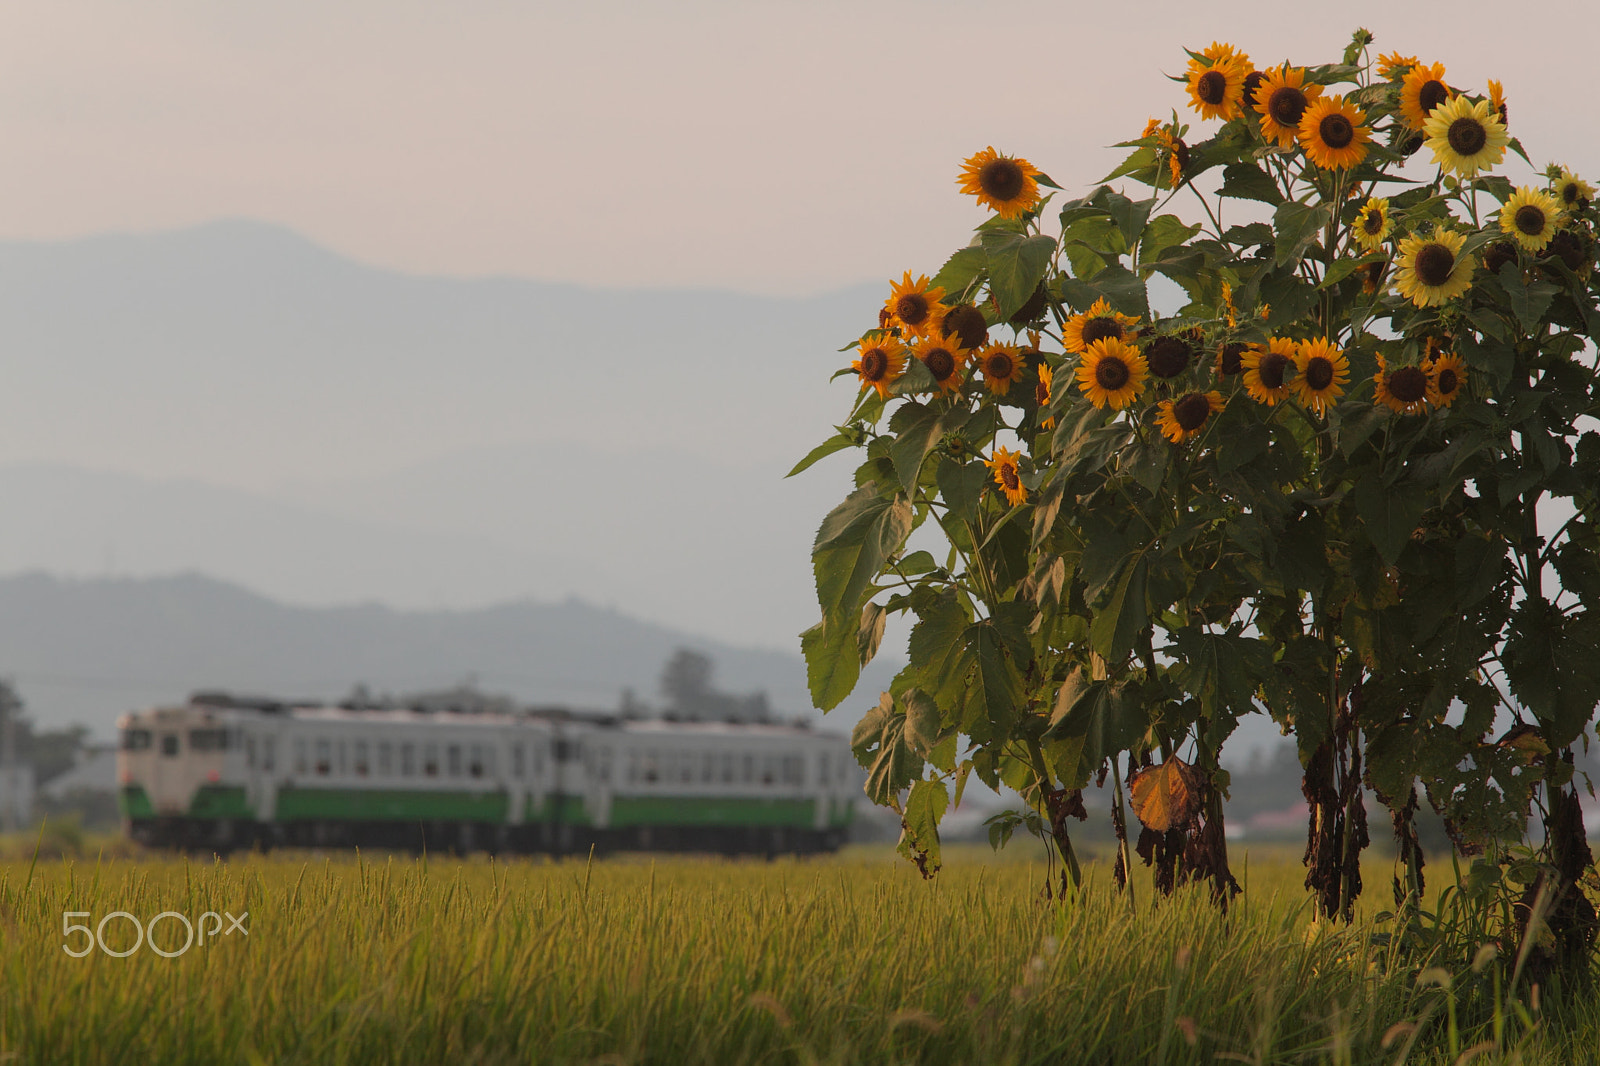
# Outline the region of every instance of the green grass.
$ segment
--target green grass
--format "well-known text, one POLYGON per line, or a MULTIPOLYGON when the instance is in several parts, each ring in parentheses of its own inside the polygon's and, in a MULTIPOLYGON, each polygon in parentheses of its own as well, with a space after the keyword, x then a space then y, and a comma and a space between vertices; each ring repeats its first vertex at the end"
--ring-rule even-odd
MULTIPOLYGON (((1368 923, 1309 936, 1298 862, 1277 858, 1240 865, 1249 890, 1226 918, 1194 891, 1156 903, 1142 882, 1134 908, 1110 890, 1105 866, 1091 866, 1089 891, 1069 904, 1041 899, 1042 866, 982 849, 950 849, 947 869, 931 884, 877 850, 812 861, 719 861, 676 858, 506 862, 272 855, 208 864, 156 857, 0 863, 0 1061, 55 1063, 389 1062, 826 1063, 880 1062, 1047 1063, 1340 1063, 1447 1062, 1492 1032, 1492 1017, 1459 1018, 1453 1040, 1447 1024, 1447 993, 1373 947, 1368 923), (162 911, 249 913, 247 938, 236 933, 168 960, 144 948, 127 958, 65 955, 62 912, 91 911, 90 924, 116 909, 147 920, 162 911)), ((1600 1009, 1588 1002, 1560 1013, 1549 1001, 1523 1021, 1508 1007, 1499 1048, 1471 1061, 1584 1062, 1600 1054, 1600 1009)), ((114 948, 132 943, 132 927, 118 918, 105 931, 114 948)), ((167 921, 157 935, 169 950, 182 944, 182 927, 167 921)), ((1385 895, 1386 870, 1374 869, 1368 893, 1385 895)))

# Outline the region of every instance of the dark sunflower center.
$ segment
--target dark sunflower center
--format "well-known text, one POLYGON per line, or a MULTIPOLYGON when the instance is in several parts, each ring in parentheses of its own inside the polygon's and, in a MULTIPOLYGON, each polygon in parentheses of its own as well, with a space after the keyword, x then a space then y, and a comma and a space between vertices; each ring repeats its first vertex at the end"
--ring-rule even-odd
POLYGON ((1388 387, 1391 394, 1403 403, 1412 403, 1422 400, 1426 394, 1426 376, 1422 370, 1412 365, 1395 371, 1389 376, 1388 387))
POLYGON ((1419 279, 1427 286, 1436 287, 1444 285, 1449 279, 1455 264, 1455 256, 1449 247, 1441 243, 1427 243, 1416 253, 1414 269, 1419 279))
POLYGON ((1086 346, 1098 340, 1113 339, 1122 339, 1124 335, 1123 327, 1117 318, 1106 316, 1089 319, 1082 328, 1082 342, 1086 346))
POLYGON ((1168 336, 1158 338, 1151 342, 1145 352, 1149 368, 1156 376, 1165 379, 1175 377, 1184 371, 1190 362, 1191 354, 1190 346, 1183 339, 1168 336))
POLYGON ((1290 361, 1288 357, 1279 353, 1270 352, 1261 357, 1258 366, 1258 374, 1263 386, 1270 389, 1282 388, 1284 375, 1290 361))
POLYGON ((1332 384, 1335 373, 1335 367, 1332 361, 1322 356, 1317 356, 1308 360, 1304 374, 1308 385, 1315 391, 1321 391, 1326 389, 1332 384))
POLYGON ((945 337, 957 336, 960 340, 961 346, 970 349, 981 347, 987 339, 987 323, 981 311, 971 304, 962 304, 952 309, 945 317, 943 323, 943 333, 945 337))
POLYGON ((1211 412, 1210 403, 1207 397, 1200 393, 1190 393, 1175 401, 1172 408, 1175 421, 1186 433, 1195 431, 1204 425, 1211 412))
POLYGON ((1243 85, 1243 101, 1250 106, 1254 106, 1256 99, 1256 93, 1265 77, 1260 71, 1253 71, 1246 76, 1243 85))
POLYGON ((1330 113, 1323 118, 1319 125, 1319 134, 1322 140, 1329 148, 1340 149, 1347 147, 1354 139, 1354 127, 1347 117, 1339 113, 1330 113))
POLYGON ((895 304, 895 314, 906 326, 915 328, 927 320, 931 309, 930 304, 926 297, 919 293, 907 293, 899 297, 895 304))
POLYGON ((1015 491, 1019 488, 1020 484, 1017 468, 1009 463, 1002 463, 1000 467, 1000 474, 1005 490, 1015 491))
POLYGON ((944 382, 954 373, 956 366, 955 360, 950 350, 940 347, 934 347, 921 356, 924 363, 936 382, 944 382))
POLYGON ((1562 200, 1565 205, 1571 206, 1577 203, 1579 199, 1579 188, 1576 182, 1569 182, 1562 185, 1559 191, 1562 200))
POLYGON ((1050 389, 1048 384, 1041 378, 1036 384, 1036 404, 1042 407, 1048 404, 1050 396, 1050 389))
POLYGON ((1437 80, 1430 80, 1423 85, 1419 91, 1418 104, 1424 116, 1428 115, 1433 109, 1447 100, 1449 95, 1449 90, 1443 83, 1437 80))
POLYGON ((882 348, 872 348, 863 353, 861 360, 861 375, 866 381, 875 382, 884 377, 887 372, 889 364, 888 357, 882 348))
POLYGON ((984 362, 984 372, 990 379, 1008 379, 1013 376, 1015 369, 1015 364, 1011 355, 1006 352, 996 352, 989 355, 984 362))
POLYGON ((1374 237, 1382 232, 1385 220, 1382 210, 1375 209, 1367 212, 1362 222, 1362 228, 1365 233, 1374 237))
POLYGON ((1486 270, 1493 274, 1498 274, 1499 270, 1507 263, 1515 260, 1516 256, 1515 247, 1508 241, 1499 241, 1490 245, 1484 253, 1484 265, 1486 270))
POLYGON ((1571 232, 1562 229, 1554 234, 1545 254, 1553 254, 1559 257, 1570 270, 1576 271, 1583 265, 1588 257, 1588 253, 1583 242, 1571 232))
POLYGON ((1120 357, 1109 356, 1101 359, 1097 364, 1094 371, 1094 380, 1099 387, 1108 391, 1120 390, 1127 385, 1131 378, 1131 368, 1120 357))
POLYGON ((1197 79, 1196 94, 1205 104, 1213 106, 1220 106, 1226 98, 1227 79, 1225 75, 1214 69, 1207 71, 1197 79))
POLYGON ((1367 264, 1361 268, 1364 293, 1375 293, 1387 267, 1386 263, 1380 261, 1367 264))
POLYGON ((1447 141, 1452 150, 1463 156, 1472 156, 1483 150, 1487 143, 1488 133, 1480 121, 1470 117, 1461 117, 1452 122, 1447 132, 1447 141))
POLYGON ((1531 236, 1537 236, 1543 233, 1546 227, 1547 219, 1543 210, 1533 204, 1528 204, 1519 208, 1514 217, 1514 222, 1517 229, 1524 234, 1531 236))
POLYGON ((988 197, 996 201, 1007 202, 1017 199, 1023 192, 1025 185, 1025 175, 1021 167, 1013 160, 1001 158, 993 160, 982 167, 978 175, 979 186, 988 197))
POLYGON ((1459 377, 1453 369, 1445 368, 1440 371, 1437 380, 1437 390, 1444 396, 1452 395, 1459 388, 1459 377))
POLYGON ((1413 155, 1423 147, 1425 140, 1421 135, 1415 135, 1406 140, 1401 146, 1401 151, 1405 156, 1409 156, 1413 155))
POLYGON ((1225 376, 1233 376, 1242 372, 1242 355, 1248 348, 1248 344, 1236 342, 1225 345, 1221 354, 1221 373, 1225 376))
POLYGON ((1268 99, 1267 110, 1272 119, 1280 126, 1293 127, 1299 124, 1307 105, 1307 99, 1303 91, 1298 88, 1290 86, 1283 86, 1274 90, 1268 99))

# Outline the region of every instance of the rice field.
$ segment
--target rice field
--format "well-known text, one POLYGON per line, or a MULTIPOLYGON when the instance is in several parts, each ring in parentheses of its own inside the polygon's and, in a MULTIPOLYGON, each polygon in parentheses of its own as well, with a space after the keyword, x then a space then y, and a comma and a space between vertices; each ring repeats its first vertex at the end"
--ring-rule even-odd
MULTIPOLYGON (((0 862, 0 1061, 31 1063, 986 1063, 1415 1063, 1600 1061, 1600 1008, 1516 1002, 1481 1018, 1450 1007, 1473 973, 1419 975, 1372 940, 1372 923, 1308 933, 1298 861, 1281 855, 1239 864, 1248 889, 1226 918, 1195 891, 1157 902, 1138 881, 1133 902, 1111 891, 1106 867, 1091 863, 1087 892, 1066 901, 1042 899, 1043 866, 975 848, 951 850, 946 870, 930 883, 882 850, 849 851, 836 858, 766 862, 657 857, 548 861, 271 854, 207 863, 157 856, 0 862)), ((1387 866, 1375 865, 1368 896, 1386 896, 1387 866)))

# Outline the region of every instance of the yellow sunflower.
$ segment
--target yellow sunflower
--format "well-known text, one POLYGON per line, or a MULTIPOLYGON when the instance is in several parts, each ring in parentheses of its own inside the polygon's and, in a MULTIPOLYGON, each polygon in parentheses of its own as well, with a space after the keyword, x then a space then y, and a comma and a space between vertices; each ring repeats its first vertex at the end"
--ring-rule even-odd
POLYGON ((1352 225, 1352 234, 1359 244, 1370 252, 1380 250, 1393 228, 1393 222, 1389 209, 1389 201, 1385 198, 1371 197, 1359 211, 1352 225))
POLYGON ((1115 410, 1121 410, 1135 401, 1142 390, 1148 370, 1146 362, 1137 348, 1113 336, 1094 340, 1089 344, 1075 373, 1080 390, 1097 407, 1111 406, 1115 410))
POLYGON ((1214 60, 1191 59, 1188 68, 1188 89, 1191 100, 1190 106, 1204 118, 1228 120, 1237 115, 1244 88, 1244 82, 1249 71, 1231 57, 1214 60))
POLYGON ((1192 359, 1193 351, 1190 344, 1183 337, 1169 335, 1152 338, 1143 350, 1150 372, 1157 377, 1163 379, 1175 378, 1188 368, 1192 359))
POLYGON ((1429 115, 1434 109, 1449 99, 1451 91, 1444 82, 1445 66, 1437 63, 1430 66, 1418 63, 1403 76, 1400 97, 1401 117, 1411 129, 1422 131, 1429 115))
MULTIPOLYGON (((1046 363, 1041 362, 1037 367, 1036 392, 1035 396, 1037 405, 1041 412, 1049 406, 1052 397, 1053 377, 1053 369, 1046 363)), ((1039 423, 1041 428, 1048 429, 1053 428, 1056 422, 1055 417, 1044 419, 1039 423)))
POLYGON ((1017 218, 1037 204, 1041 197, 1036 179, 1041 173, 1024 159, 1002 155, 991 146, 967 159, 957 180, 963 193, 974 195, 980 203, 991 208, 1005 219, 1017 218))
POLYGON ((1402 76, 1409 70, 1417 66, 1420 60, 1415 56, 1403 56, 1398 51, 1378 56, 1378 72, 1381 77, 1387 80, 1402 76))
POLYGON ((938 329, 930 332, 958 340, 962 347, 974 351, 982 347, 987 341, 988 323, 982 311, 972 304, 958 304, 945 310, 940 320, 938 329))
POLYGON ((1419 307, 1437 306, 1465 292, 1470 286, 1475 264, 1471 256, 1461 255, 1465 240, 1463 235, 1448 229, 1441 224, 1436 226, 1431 236, 1411 235, 1400 240, 1398 264, 1393 281, 1399 292, 1419 307))
POLYGON ((1324 169, 1349 169, 1363 161, 1369 152, 1367 144, 1371 139, 1371 131, 1364 125, 1366 114, 1347 102, 1341 94, 1316 99, 1307 106, 1298 127, 1298 138, 1307 155, 1314 164, 1324 169))
POLYGON ((1282 148, 1290 148, 1294 146, 1300 123, 1310 103, 1319 97, 1323 87, 1316 84, 1304 84, 1305 72, 1303 68, 1291 68, 1285 64, 1279 68, 1263 71, 1262 80, 1255 93, 1255 110, 1260 114, 1263 137, 1269 141, 1276 140, 1282 148))
POLYGON ((891 295, 884 305, 890 322, 909 336, 924 337, 941 321, 945 309, 941 301, 944 295, 943 287, 930 287, 929 278, 920 275, 914 282, 908 270, 899 284, 891 280, 891 295))
POLYGON ((1013 453, 1003 447, 997 447, 992 458, 984 461, 993 472, 994 480, 1001 489, 1011 505, 1015 506, 1025 501, 1028 492, 1021 482, 1019 463, 1020 453, 1013 453))
POLYGON ((1593 185, 1581 179, 1569 169, 1561 167, 1554 184, 1554 190, 1566 211, 1583 210, 1595 197, 1596 190, 1593 185))
POLYGON ((1531 252, 1541 251, 1549 244, 1564 213, 1560 200, 1552 193, 1524 186, 1518 188, 1507 200, 1500 213, 1499 222, 1501 231, 1510 236, 1525 249, 1531 252))
POLYGON ((1190 392, 1174 400, 1164 400, 1160 402, 1157 423, 1161 432, 1174 443, 1182 443, 1200 433, 1212 416, 1223 409, 1224 403, 1220 393, 1214 390, 1206 392, 1190 392))
POLYGON ((1415 366, 1404 366, 1390 372, 1384 357, 1380 354, 1378 358, 1378 370, 1374 376, 1374 399, 1397 413, 1404 414, 1418 414, 1425 412, 1428 396, 1428 375, 1422 368, 1415 366))
POLYGON ((1349 381, 1349 365, 1347 357, 1325 337, 1299 342, 1293 359, 1299 373, 1292 385, 1301 404, 1320 416, 1325 416, 1327 408, 1332 405, 1343 392, 1343 386, 1349 381))
POLYGON ((958 339, 927 337, 915 346, 914 353, 925 365, 941 393, 952 393, 960 390, 961 384, 961 369, 970 356, 971 350, 961 347, 958 339))
POLYGON ((1093 341, 1104 339, 1129 340, 1139 320, 1114 311, 1103 297, 1097 299, 1088 311, 1071 316, 1064 323, 1062 331, 1063 342, 1068 351, 1082 355, 1093 341))
POLYGON ((1253 344, 1242 355, 1243 378, 1247 393, 1258 402, 1273 407, 1290 394, 1291 388, 1284 380, 1287 370, 1294 364, 1298 345, 1292 339, 1272 338, 1265 349, 1253 344))
POLYGON ((1488 101, 1473 103, 1463 96, 1458 96, 1433 109, 1424 126, 1425 144, 1433 153, 1435 161, 1446 170, 1464 178, 1469 178, 1501 161, 1510 138, 1503 123, 1492 112, 1488 101))
POLYGON ((888 399, 890 386, 904 374, 906 365, 906 347, 892 336, 885 335, 875 340, 862 340, 859 347, 859 358, 853 362, 852 367, 858 374, 863 392, 869 386, 876 389, 881 397, 888 399))
POLYGON ((1436 355, 1426 366, 1427 383, 1427 399, 1438 407, 1449 407, 1458 395, 1467 378, 1466 364, 1455 353, 1436 355))
POLYGON ((983 375, 986 386, 997 395, 1007 395, 1012 384, 1018 380, 1024 367, 1020 348, 1014 345, 990 344, 977 354, 977 365, 983 375))

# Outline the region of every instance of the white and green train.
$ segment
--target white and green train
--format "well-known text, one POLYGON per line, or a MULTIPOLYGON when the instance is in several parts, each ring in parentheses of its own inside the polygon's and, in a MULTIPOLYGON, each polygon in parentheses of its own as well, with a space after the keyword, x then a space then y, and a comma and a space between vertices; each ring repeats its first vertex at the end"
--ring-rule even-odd
POLYGON ((153 846, 224 852, 238 848, 292 846, 566 853, 621 849, 685 850, 767 854, 835 850, 845 839, 862 776, 844 739, 799 726, 584 717, 558 711, 454 711, 297 705, 200 693, 187 704, 122 715, 118 764, 120 807, 131 838, 153 846))

